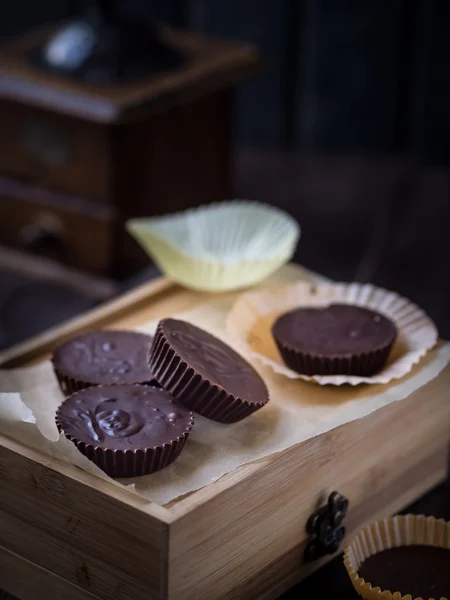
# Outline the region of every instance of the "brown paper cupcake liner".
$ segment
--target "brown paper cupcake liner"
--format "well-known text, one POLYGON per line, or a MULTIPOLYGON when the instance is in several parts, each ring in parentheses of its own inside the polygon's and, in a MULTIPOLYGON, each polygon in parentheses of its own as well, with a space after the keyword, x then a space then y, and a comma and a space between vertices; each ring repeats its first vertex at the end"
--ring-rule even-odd
POLYGON ((404 546, 430 546, 449 549, 449 570, 450 568, 450 523, 443 520, 421 515, 400 515, 374 523, 363 529, 347 544, 344 550, 344 563, 356 592, 366 600, 449 600, 450 596, 423 599, 419 597, 414 597, 410 594, 403 594, 395 590, 383 590, 378 586, 376 581, 368 582, 361 577, 358 572, 364 561, 373 555, 388 549, 404 546))
POLYGON ((223 423, 232 423, 242 420, 266 404, 268 400, 260 402, 249 402, 226 392, 225 390, 211 383, 198 374, 185 362, 181 359, 171 347, 160 327, 158 327, 150 353, 149 364, 153 374, 160 385, 186 407, 203 416, 212 420, 223 423))
POLYGON ((78 450, 103 471, 112 478, 128 478, 147 475, 163 469, 176 460, 181 452, 196 420, 192 415, 188 430, 182 435, 162 445, 149 448, 123 451, 122 450, 102 448, 93 444, 87 444, 66 433, 60 420, 58 409, 55 419, 58 431, 76 446, 78 450))
POLYGON ((369 377, 376 373, 383 367, 387 360, 393 345, 392 343, 374 351, 357 355, 329 357, 314 354, 302 353, 287 346, 275 339, 278 348, 281 356, 286 366, 296 372, 309 376, 324 376, 343 375, 363 377, 369 377))
MULTIPOLYGON (((66 397, 71 395, 76 392, 89 387, 101 385, 106 385, 106 383, 101 384, 99 383, 76 379, 68 376, 58 370, 52 362, 54 372, 58 381, 61 390, 66 397)), ((151 381, 145 382, 135 382, 143 385, 147 385, 159 387, 157 380, 152 379, 151 381)), ((115 385, 113 382, 107 385, 115 385)))

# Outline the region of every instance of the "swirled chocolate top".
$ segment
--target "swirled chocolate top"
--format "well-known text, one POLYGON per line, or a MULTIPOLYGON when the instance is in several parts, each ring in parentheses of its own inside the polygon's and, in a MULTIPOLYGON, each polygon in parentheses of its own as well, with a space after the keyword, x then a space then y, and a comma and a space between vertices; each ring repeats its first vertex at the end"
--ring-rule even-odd
POLYGON ((95 384, 144 383, 152 381, 152 377, 147 358, 153 338, 148 335, 132 331, 112 331, 106 330, 88 332, 75 337, 56 348, 53 355, 53 364, 56 371, 65 376, 83 382, 95 384))
POLYGON ((145 450, 169 443, 190 431, 193 423, 192 413, 177 402, 166 392, 159 388, 140 385, 101 385, 84 389, 67 398, 57 411, 56 423, 68 438, 105 450, 145 450))

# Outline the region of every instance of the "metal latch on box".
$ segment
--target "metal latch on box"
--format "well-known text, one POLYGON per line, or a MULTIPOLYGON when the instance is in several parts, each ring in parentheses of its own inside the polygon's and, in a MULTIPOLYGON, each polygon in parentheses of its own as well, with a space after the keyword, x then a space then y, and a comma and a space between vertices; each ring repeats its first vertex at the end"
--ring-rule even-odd
POLYGON ((308 520, 306 528, 310 538, 304 552, 304 558, 305 562, 310 562, 318 559, 328 554, 334 554, 339 548, 339 546, 345 536, 345 528, 342 524, 347 512, 349 504, 348 499, 335 491, 330 494, 327 505, 322 507, 312 514, 308 520))

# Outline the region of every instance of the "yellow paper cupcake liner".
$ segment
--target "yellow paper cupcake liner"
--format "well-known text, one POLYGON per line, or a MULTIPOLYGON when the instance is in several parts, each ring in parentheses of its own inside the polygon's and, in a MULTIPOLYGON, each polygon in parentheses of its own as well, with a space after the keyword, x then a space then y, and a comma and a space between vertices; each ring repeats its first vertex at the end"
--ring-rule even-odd
POLYGON ((404 595, 397 591, 383 590, 375 584, 378 582, 367 582, 359 576, 358 571, 364 561, 371 556, 384 550, 401 546, 418 545, 439 547, 450 550, 450 523, 443 520, 421 515, 400 515, 374 523, 363 529, 347 544, 344 550, 344 564, 351 579, 356 592, 366 600, 449 600, 449 597, 432 599, 413 598, 410 594, 404 595))
POLYGON ((153 218, 133 219, 127 222, 127 229, 136 239, 169 278, 185 286, 196 290, 217 292, 239 289, 260 282, 288 261, 293 255, 300 233, 299 225, 288 215, 278 209, 255 202, 234 201, 216 204, 171 215, 153 218))

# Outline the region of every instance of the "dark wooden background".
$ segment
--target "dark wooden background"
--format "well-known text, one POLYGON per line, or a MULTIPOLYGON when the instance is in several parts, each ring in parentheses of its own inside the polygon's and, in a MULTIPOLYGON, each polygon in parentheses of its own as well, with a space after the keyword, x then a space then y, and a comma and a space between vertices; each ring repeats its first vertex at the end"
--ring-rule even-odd
MULTIPOLYGON (((450 339, 450 34, 450 2, 446 0, 120 0, 120 11, 145 19, 157 19, 211 34, 254 42, 266 57, 266 71, 239 86, 236 93, 236 141, 235 196, 261 200, 281 206, 296 217, 304 230, 295 259, 336 279, 369 281, 394 289, 422 305, 436 319, 442 336, 450 339)), ((0 37, 12 36, 44 22, 66 18, 88 4, 88 0, 17 0, 0 3, 0 37)))
MULTIPOLYGON (((200 31, 253 42, 259 46, 268 60, 265 73, 240 87, 237 99, 237 123, 238 139, 242 144, 280 149, 303 149, 333 152, 399 153, 412 155, 427 163, 440 164, 450 163, 450 22, 450 3, 446 0, 122 0, 117 4, 122 12, 150 20, 154 18, 200 31)), ((41 23, 67 17, 90 0, 15 0, 0 3, 0 36, 13 35, 41 23)))

